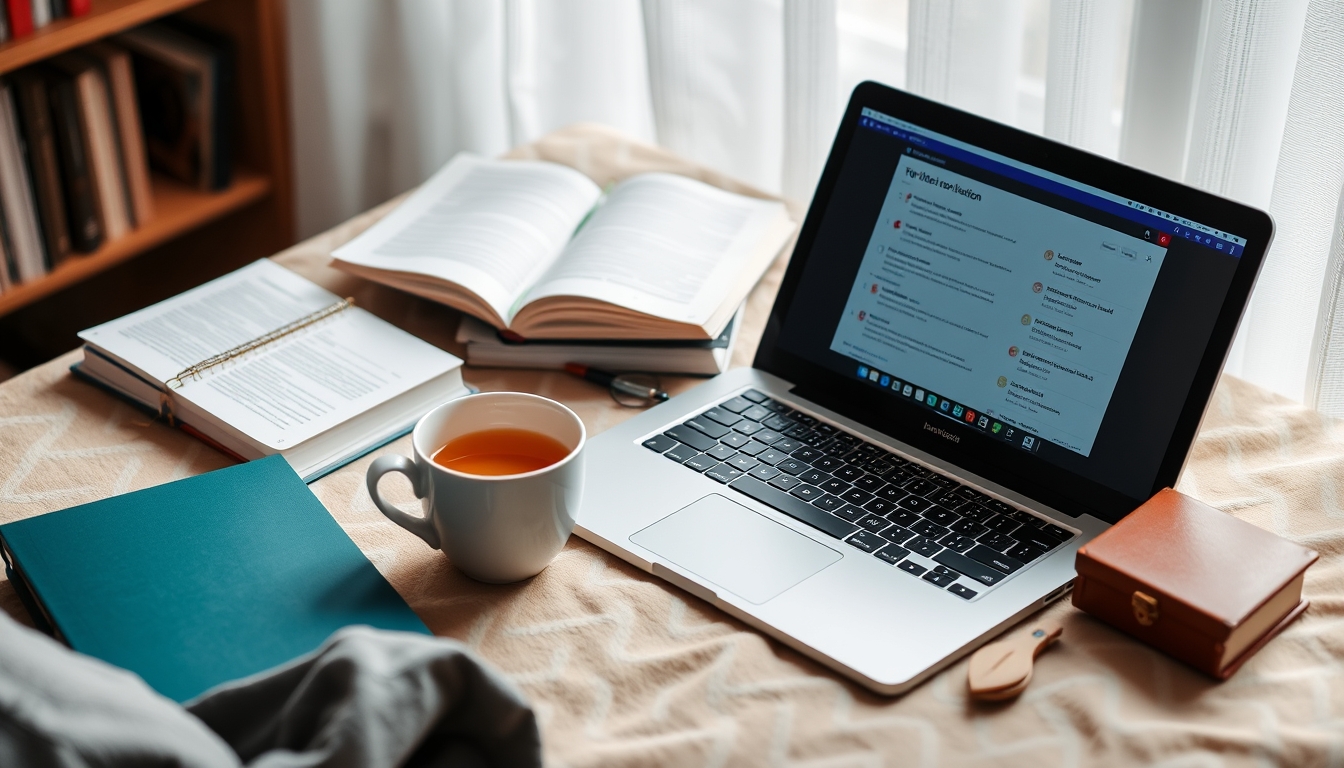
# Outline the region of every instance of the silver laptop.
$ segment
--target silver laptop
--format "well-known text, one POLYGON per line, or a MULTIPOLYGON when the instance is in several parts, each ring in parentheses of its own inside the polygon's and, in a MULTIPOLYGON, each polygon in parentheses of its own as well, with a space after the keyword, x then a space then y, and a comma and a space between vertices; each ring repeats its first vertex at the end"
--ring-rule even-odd
POLYGON ((1273 232, 1267 214, 872 82, 854 90, 751 369, 733 369, 594 438, 588 446, 586 490, 577 530, 585 539, 670 582, 877 692, 895 695, 913 686, 1037 609, 1068 595, 1076 550, 1162 488, 1176 483, 1273 232))

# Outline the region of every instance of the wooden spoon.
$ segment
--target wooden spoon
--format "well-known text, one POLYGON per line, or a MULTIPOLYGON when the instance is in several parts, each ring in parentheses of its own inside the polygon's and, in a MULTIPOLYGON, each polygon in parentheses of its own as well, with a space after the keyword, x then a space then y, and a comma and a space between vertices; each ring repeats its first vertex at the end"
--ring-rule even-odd
POLYGON ((1051 622, 1037 624, 1022 634, 984 646, 971 657, 968 670, 968 687, 971 696, 979 700, 996 701, 1012 698, 1023 692, 1032 678, 1034 659, 1049 645, 1059 638, 1062 633, 1062 625, 1051 622))

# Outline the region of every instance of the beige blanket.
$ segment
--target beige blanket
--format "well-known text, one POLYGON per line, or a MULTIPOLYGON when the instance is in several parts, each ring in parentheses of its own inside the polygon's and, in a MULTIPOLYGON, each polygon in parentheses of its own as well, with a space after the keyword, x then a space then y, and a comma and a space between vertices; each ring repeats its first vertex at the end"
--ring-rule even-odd
MULTIPOLYGON (((874 696, 689 596, 574 538, 550 568, 527 583, 493 587, 466 579, 439 553, 380 516, 363 489, 368 457, 312 485, 334 517, 435 632, 463 640, 511 677, 530 697, 540 715, 548 760, 555 765, 1025 765, 1339 765, 1344 752, 1344 433, 1340 424, 1228 377, 1217 391, 1179 488, 1246 520, 1321 551, 1322 559, 1307 575, 1310 610, 1227 683, 1216 684, 1061 604, 1049 609, 1066 627, 1061 642, 1041 657, 1032 687, 1017 702, 983 707, 966 701, 964 660, 901 699, 874 696)), ((176 430, 147 422, 137 411, 68 375, 72 353, 0 385, 0 523, 222 467, 230 461, 176 430)), ((336 273, 325 266, 327 254, 387 211, 386 205, 277 256, 277 260, 450 350, 454 313, 336 273)), ((519 151, 570 163, 601 181, 656 167, 687 172, 729 187, 732 183, 657 150, 631 145, 601 130, 575 127, 519 151)), ((556 398, 576 409, 594 434, 630 415, 589 384, 555 373, 470 369, 466 378, 485 390, 520 389, 556 398)), ((748 363, 782 270, 779 263, 753 295, 736 364, 748 363)), ((0 607, 27 620, 10 584, 0 581, 0 607)), ((410 452, 406 437, 384 451, 410 452)), ((411 502, 409 487, 398 487, 400 502, 411 502)), ((683 390, 695 381, 675 380, 669 388, 683 390)))

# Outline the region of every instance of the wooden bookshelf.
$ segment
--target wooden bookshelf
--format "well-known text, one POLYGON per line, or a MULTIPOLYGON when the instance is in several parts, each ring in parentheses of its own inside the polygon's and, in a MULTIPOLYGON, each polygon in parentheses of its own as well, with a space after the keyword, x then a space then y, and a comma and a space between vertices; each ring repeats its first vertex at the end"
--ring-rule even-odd
MULTIPOLYGON (((45 277, 15 286, 0 295, 0 338, 42 327, 45 318, 70 315, 74 323, 95 324, 135 309, 127 303, 150 303, 289 246, 293 241, 292 173, 288 129, 283 0, 92 0, 91 12, 83 17, 59 20, 29 35, 0 44, 0 74, 7 73, 173 13, 229 35, 236 45, 236 83, 233 143, 236 164, 232 186, 220 192, 205 192, 156 174, 152 178, 156 217, 121 238, 108 242, 91 254, 71 254, 45 277), (130 269, 142 256, 148 259, 144 267, 130 269)), ((78 342, 64 327, 34 344, 50 353, 78 342)))

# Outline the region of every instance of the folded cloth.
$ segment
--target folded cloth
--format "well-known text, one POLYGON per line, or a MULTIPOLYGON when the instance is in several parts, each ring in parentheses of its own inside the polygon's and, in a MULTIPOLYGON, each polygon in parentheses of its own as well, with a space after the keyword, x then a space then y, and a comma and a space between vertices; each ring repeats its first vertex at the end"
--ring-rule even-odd
POLYGON ((22 627, 0 611, 0 766, 109 767, 156 765, 190 768, 263 768, 371 766, 540 766, 540 737, 532 710, 511 685, 471 656, 462 646, 449 640, 357 627, 337 631, 319 650, 270 671, 211 690, 183 707, 152 691, 138 676, 68 649, 44 635, 22 627))

